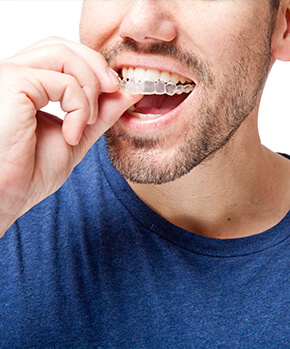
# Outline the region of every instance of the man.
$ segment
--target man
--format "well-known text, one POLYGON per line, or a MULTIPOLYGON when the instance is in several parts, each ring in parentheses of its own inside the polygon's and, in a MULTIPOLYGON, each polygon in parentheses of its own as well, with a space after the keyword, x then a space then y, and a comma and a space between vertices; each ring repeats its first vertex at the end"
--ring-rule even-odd
POLYGON ((82 45, 54 38, 43 41, 2 62, 0 68, 1 108, 1 175, 1 230, 3 237, 0 242, 1 253, 0 334, 2 348, 240 348, 287 348, 289 341, 289 288, 287 264, 288 260, 290 169, 288 157, 270 152, 260 144, 257 128, 257 116, 262 90, 268 73, 276 59, 290 60, 290 1, 143 1, 84 1, 80 30, 82 45), (39 110, 50 100, 59 101, 67 114, 63 123, 39 110))

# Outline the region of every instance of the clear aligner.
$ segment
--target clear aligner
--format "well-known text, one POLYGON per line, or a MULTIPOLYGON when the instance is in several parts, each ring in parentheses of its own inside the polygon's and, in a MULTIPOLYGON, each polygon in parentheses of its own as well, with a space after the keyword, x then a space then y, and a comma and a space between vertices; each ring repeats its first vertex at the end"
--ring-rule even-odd
POLYGON ((140 81, 134 78, 128 79, 120 79, 120 90, 126 92, 130 94, 135 94, 150 95, 155 94, 159 95, 166 94, 172 96, 175 94, 190 93, 194 88, 194 84, 176 85, 173 81, 166 82, 159 80, 156 82, 152 80, 146 78, 140 81))

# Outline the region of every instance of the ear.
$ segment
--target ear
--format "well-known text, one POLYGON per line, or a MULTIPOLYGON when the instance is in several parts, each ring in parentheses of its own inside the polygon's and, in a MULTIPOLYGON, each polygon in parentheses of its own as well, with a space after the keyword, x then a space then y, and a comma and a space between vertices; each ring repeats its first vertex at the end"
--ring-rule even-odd
POLYGON ((272 38, 272 54, 274 58, 279 60, 286 61, 290 61, 290 1, 286 1, 282 0, 281 3, 277 18, 276 28, 275 29, 272 38))

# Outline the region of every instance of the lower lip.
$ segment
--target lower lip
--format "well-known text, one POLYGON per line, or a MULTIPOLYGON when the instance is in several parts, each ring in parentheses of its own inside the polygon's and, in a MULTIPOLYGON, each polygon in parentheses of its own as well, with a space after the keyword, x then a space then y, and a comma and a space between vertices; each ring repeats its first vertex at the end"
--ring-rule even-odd
POLYGON ((131 115, 127 111, 123 114, 119 120, 122 124, 131 130, 138 131, 148 131, 157 129, 165 126, 177 118, 186 104, 188 99, 192 93, 192 91, 187 98, 174 109, 167 113, 153 119, 140 119, 131 115))

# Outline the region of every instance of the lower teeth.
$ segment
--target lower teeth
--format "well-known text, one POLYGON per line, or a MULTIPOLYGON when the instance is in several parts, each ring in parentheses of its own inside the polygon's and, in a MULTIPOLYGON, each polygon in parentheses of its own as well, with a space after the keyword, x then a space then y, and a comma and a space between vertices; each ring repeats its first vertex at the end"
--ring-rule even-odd
POLYGON ((144 114, 132 112, 130 114, 135 117, 141 119, 152 119, 157 118, 161 116, 161 114, 144 114))
POLYGON ((136 108, 134 104, 133 106, 130 107, 127 111, 130 115, 140 119, 153 119, 161 116, 161 114, 147 114, 139 113, 135 112, 136 108))
POLYGON ((126 92, 130 94, 137 94, 150 95, 155 94, 159 95, 166 94, 171 96, 175 94, 190 93, 194 88, 194 84, 178 85, 171 81, 166 83, 160 80, 156 82, 152 80, 147 79, 143 79, 141 82, 134 78, 128 80, 124 79, 120 80, 120 90, 126 92))

